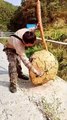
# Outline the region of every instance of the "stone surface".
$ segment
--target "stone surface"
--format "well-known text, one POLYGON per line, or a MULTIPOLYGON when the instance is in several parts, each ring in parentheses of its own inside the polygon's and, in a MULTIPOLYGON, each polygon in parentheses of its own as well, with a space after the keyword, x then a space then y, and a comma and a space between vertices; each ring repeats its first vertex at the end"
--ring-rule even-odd
POLYGON ((29 74, 30 72, 30 78, 32 81, 34 85, 44 84, 45 83, 49 81, 50 80, 55 79, 58 69, 58 62, 53 54, 48 51, 44 50, 40 50, 42 51, 38 51, 34 53, 31 57, 32 61, 31 62, 34 67, 40 71, 44 72, 43 76, 39 77, 39 75, 37 78, 36 74, 35 74, 30 70, 29 74))
MULTIPOLYGON (((5 54, 2 50, 3 47, 0 43, 0 120, 33 120, 47 120, 46 118, 46 114, 49 118, 52 118, 48 120, 66 120, 67 120, 67 82, 58 77, 56 77, 56 79, 54 81, 52 80, 48 82, 47 83, 40 86, 35 86, 35 88, 29 79, 29 81, 19 80, 18 79, 17 92, 15 93, 14 94, 9 91, 9 78, 7 68, 8 70, 8 63, 5 54)), ((24 73, 28 74, 28 71, 24 65, 24 73)))

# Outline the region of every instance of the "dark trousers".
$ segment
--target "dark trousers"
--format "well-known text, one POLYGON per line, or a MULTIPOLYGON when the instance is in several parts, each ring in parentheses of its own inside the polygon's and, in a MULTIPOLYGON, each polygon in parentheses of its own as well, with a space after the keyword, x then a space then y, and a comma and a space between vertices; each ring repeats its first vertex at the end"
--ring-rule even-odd
POLYGON ((18 53, 17 55, 15 49, 6 48, 6 49, 3 50, 6 52, 6 53, 9 64, 8 68, 10 80, 10 83, 16 86, 18 77, 18 75, 21 75, 22 74, 22 70, 21 66, 20 57, 19 58, 18 53))

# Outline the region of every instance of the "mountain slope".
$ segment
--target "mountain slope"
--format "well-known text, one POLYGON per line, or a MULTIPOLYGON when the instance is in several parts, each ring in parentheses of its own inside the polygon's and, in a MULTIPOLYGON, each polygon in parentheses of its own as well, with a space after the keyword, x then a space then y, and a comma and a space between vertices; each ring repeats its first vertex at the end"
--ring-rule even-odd
POLYGON ((16 7, 9 3, 2 0, 0 0, 0 30, 2 31, 6 31, 7 29, 7 24, 9 23, 10 19, 13 15, 13 14, 17 8, 18 7, 16 7))

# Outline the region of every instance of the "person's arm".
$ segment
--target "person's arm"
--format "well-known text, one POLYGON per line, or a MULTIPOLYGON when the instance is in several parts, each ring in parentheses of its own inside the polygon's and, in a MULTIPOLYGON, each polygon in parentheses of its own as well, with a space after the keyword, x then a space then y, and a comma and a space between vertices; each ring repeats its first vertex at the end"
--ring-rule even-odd
POLYGON ((33 67, 31 63, 25 54, 23 53, 24 54, 20 56, 21 59, 25 65, 29 70, 33 70, 31 71, 33 72, 37 75, 40 76, 41 74, 41 72, 37 70, 33 67))
POLYGON ((18 54, 22 61, 29 70, 32 70, 32 73, 33 71, 36 75, 41 76, 42 76, 42 72, 39 71, 34 68, 29 60, 26 55, 25 52, 24 46, 22 45, 21 41, 17 41, 19 40, 15 41, 14 45, 14 49, 15 49, 17 54, 18 54))
POLYGON ((34 68, 34 66, 32 66, 31 62, 30 62, 25 53, 21 56, 20 57, 21 59, 27 68, 36 74, 36 75, 42 77, 40 76, 44 75, 44 72, 42 71, 40 71, 34 68))

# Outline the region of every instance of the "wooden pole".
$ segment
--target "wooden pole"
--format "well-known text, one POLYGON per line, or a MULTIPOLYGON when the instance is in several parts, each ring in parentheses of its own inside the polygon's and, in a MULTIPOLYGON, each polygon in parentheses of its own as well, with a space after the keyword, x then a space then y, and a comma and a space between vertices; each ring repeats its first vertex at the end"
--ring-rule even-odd
POLYGON ((48 50, 47 45, 47 44, 44 38, 44 34, 42 22, 41 15, 41 7, 40 2, 41 1, 37 0, 37 16, 39 25, 41 37, 42 38, 43 46, 46 50, 48 50))

